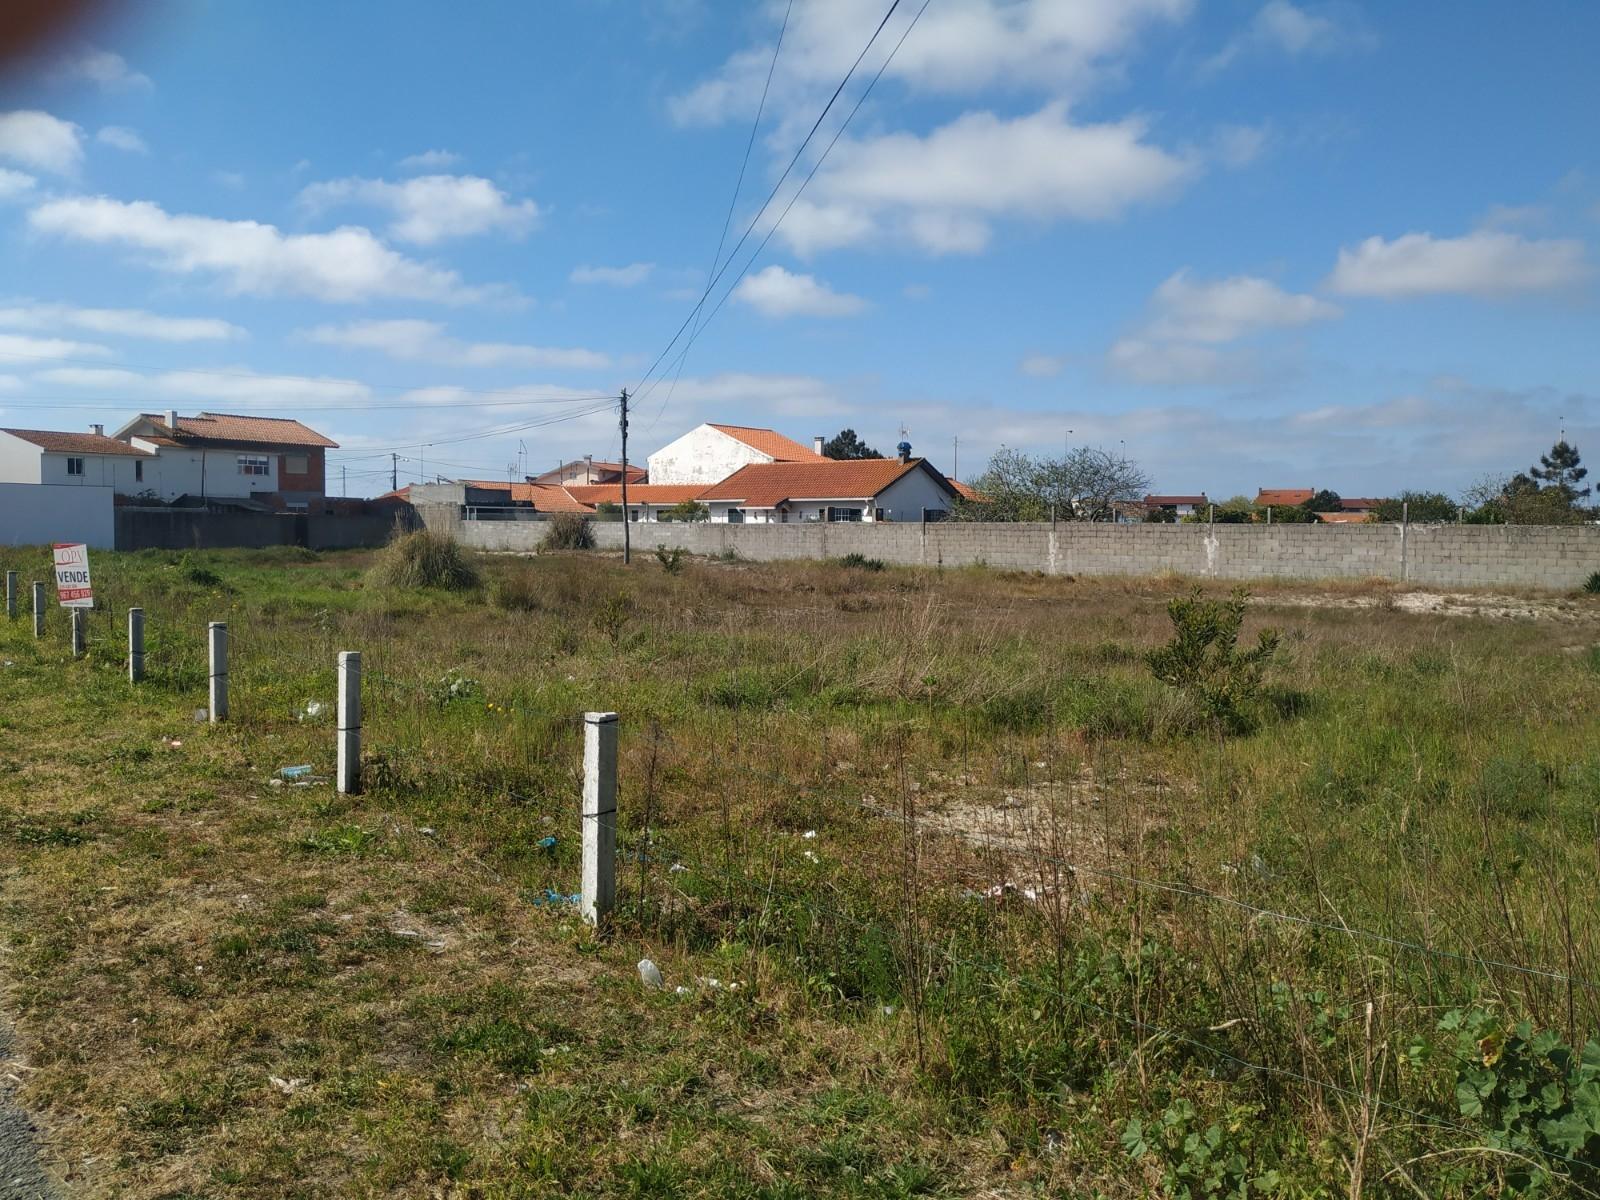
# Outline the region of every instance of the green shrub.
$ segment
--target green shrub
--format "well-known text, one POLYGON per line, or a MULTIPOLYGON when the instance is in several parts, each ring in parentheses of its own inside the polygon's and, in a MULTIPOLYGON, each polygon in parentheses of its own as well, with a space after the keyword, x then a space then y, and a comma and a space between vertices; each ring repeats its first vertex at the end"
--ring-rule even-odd
POLYGON ((589 550, 594 548, 595 542, 591 521, 588 517, 574 513, 557 513, 549 521, 547 531, 540 545, 543 550, 589 550))
POLYGON ((525 569, 500 576, 492 584, 490 595, 491 602, 495 607, 508 611, 528 612, 540 607, 538 582, 534 571, 525 569))
POLYGON ((380 587, 412 589, 431 588, 452 591, 472 590, 480 586, 480 575, 465 549, 450 537, 427 530, 419 530, 400 535, 379 551, 367 578, 380 587))
POLYGON ((1595 571, 1589 575, 1582 586, 1582 590, 1588 594, 1600 594, 1600 571, 1595 571))
POLYGON ((675 575, 681 571, 685 552, 684 547, 668 547, 664 544, 658 544, 655 550, 655 557, 666 573, 675 575))
POLYGON ((836 560, 841 567, 873 571, 881 571, 885 569, 885 564, 882 560, 874 558, 868 558, 857 552, 852 552, 836 560))
POLYGON ((1248 595, 1244 587, 1236 588, 1227 602, 1207 601, 1197 585, 1189 596, 1171 599, 1167 609, 1175 631, 1171 643, 1147 654, 1146 660, 1157 680, 1190 693, 1209 716, 1236 730, 1248 726, 1245 706, 1255 698, 1279 645, 1277 630, 1262 630, 1254 648, 1242 652, 1237 645, 1248 595))
POLYGON ((202 563, 192 560, 188 554, 184 554, 177 563, 179 574, 188 582, 204 587, 218 587, 224 582, 218 573, 202 563))

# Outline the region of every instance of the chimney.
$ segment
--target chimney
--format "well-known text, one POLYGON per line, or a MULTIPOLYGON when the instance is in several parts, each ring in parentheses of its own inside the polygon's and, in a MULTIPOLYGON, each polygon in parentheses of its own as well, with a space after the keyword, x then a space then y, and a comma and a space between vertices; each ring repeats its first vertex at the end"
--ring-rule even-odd
POLYGON ((177 432, 178 428, 178 414, 176 409, 166 411, 166 422, 168 426, 173 432, 177 432))
POLYGON ((897 446, 897 458, 900 463, 906 463, 910 460, 912 447, 909 441, 902 440, 897 446))
POLYGON ((821 435, 815 435, 813 439, 813 452, 819 456, 824 456, 825 437, 821 435))
POLYGON ((104 436, 104 424, 96 423, 91 425, 91 432, 97 436, 104 436))

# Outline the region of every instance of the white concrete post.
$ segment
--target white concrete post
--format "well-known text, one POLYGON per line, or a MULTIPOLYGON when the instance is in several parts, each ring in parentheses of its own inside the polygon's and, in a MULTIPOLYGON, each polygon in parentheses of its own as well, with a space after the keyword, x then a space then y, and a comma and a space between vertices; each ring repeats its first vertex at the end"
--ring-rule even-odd
POLYGON ((361 748, 361 652, 344 651, 338 654, 337 736, 337 791, 342 794, 359 794, 361 790, 360 764, 361 748))
POLYGON ((135 607, 128 610, 128 673, 130 682, 137 683, 141 681, 144 675, 144 613, 142 608, 135 607))
POLYGON ((582 879, 580 911, 585 920, 598 927, 613 910, 615 899, 617 714, 612 712, 589 712, 584 715, 585 742, 584 783, 581 814, 582 836, 582 879))
POLYGON ((71 613, 71 646, 73 658, 82 658, 86 651, 86 642, 87 610, 82 608, 72 608, 71 613))
POLYGON ((6 592, 6 606, 8 619, 14 619, 17 614, 17 591, 18 575, 15 570, 7 570, 5 582, 6 592))
POLYGON ((226 720, 228 713, 228 630, 225 622, 211 622, 209 628, 209 719, 212 724, 226 720))
POLYGON ((45 585, 38 581, 32 581, 32 599, 34 626, 34 634, 36 638, 43 638, 45 630, 45 585))

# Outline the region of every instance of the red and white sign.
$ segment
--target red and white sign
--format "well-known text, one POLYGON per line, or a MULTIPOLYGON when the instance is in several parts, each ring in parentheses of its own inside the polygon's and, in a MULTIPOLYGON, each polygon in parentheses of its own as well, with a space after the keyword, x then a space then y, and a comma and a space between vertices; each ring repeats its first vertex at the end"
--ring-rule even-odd
POLYGON ((55 572, 60 606, 76 608, 93 608, 94 604, 88 557, 88 547, 82 543, 57 543, 53 545, 55 572))

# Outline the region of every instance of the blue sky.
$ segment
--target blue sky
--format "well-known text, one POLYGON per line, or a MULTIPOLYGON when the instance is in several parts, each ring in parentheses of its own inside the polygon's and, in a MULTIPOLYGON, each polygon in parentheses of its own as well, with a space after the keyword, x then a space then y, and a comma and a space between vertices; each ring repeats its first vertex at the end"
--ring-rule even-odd
POLYGON ((338 440, 352 495, 383 490, 393 448, 403 475, 504 476, 508 464, 617 455, 615 418, 596 398, 639 384, 631 458, 705 419, 773 426, 800 439, 850 426, 887 452, 904 424, 917 451, 969 478, 999 445, 1057 453, 1064 440, 1128 449, 1163 490, 1225 496, 1266 486, 1328 486, 1348 495, 1463 488, 1487 473, 1525 468, 1561 429, 1600 459, 1600 329, 1594 244, 1600 232, 1598 6, 1588 3, 1407 5, 1277 0, 942 0, 902 1, 764 216, 760 207, 883 15, 889 0, 706 0, 246 5, 160 0, 113 9, 0 77, 0 423, 72 429, 171 407, 295 415, 338 440), (731 201, 729 249, 756 223, 710 301, 728 297, 682 357, 645 376, 704 288, 731 201), (882 77, 756 259, 754 251, 897 43, 882 77), (734 187, 770 67, 773 77, 737 201, 734 187))

